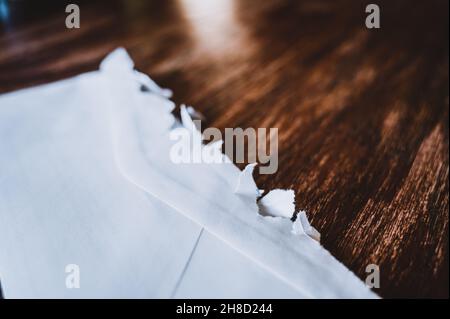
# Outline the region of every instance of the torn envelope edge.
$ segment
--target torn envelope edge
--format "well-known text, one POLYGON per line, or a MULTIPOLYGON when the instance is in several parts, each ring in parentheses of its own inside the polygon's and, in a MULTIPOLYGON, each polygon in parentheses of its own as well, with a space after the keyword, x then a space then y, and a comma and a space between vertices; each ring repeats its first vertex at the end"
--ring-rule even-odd
MULTIPOLYGON (((252 173, 254 165, 247 166, 242 172, 222 153, 217 143, 201 146, 220 153, 223 160, 221 164, 204 164, 187 166, 177 166, 169 161, 164 151, 169 149, 170 143, 168 136, 171 126, 169 122, 156 125, 152 132, 142 137, 142 133, 146 128, 144 123, 150 125, 156 121, 145 112, 158 112, 162 115, 167 115, 167 108, 154 103, 151 107, 142 103, 143 94, 155 94, 160 96, 162 101, 166 100, 167 92, 159 88, 147 93, 140 92, 136 73, 132 68, 133 63, 124 49, 117 49, 105 58, 100 67, 105 97, 109 104, 112 136, 115 152, 115 159, 119 169, 129 181, 199 224, 207 230, 306 296, 313 298, 376 298, 377 296, 358 278, 312 238, 318 239, 319 234, 308 222, 304 212, 300 212, 294 223, 286 217, 293 212, 284 211, 285 206, 291 209, 292 205, 276 204, 279 197, 275 192, 269 199, 262 201, 262 205, 269 204, 269 209, 276 217, 268 216, 264 217, 258 214, 257 198, 260 193, 253 179, 252 173), (220 196, 206 196, 211 189, 217 189, 220 196), (151 146, 157 142, 161 149, 152 153, 151 146), (202 176, 203 180, 198 182, 196 176, 202 176), (110 92, 115 92, 112 98, 110 92)), ((185 109, 182 114, 183 126, 176 129, 195 130, 185 109)), ((201 138, 201 134, 197 131, 194 135, 201 138)))
MULTIPOLYGON (((305 211, 301 211, 295 214, 295 195, 293 190, 274 189, 270 191, 258 201, 259 213, 263 216, 280 217, 290 219, 297 216, 296 220, 293 223, 292 231, 296 234, 306 234, 320 243, 320 234, 315 228, 311 226, 307 218, 305 211)), ((221 166, 214 165, 220 175, 224 178, 230 181, 229 186, 234 188, 234 193, 244 196, 248 196, 256 201, 263 193, 258 189, 253 177, 253 171, 257 164, 254 163, 247 165, 242 172, 233 164, 226 154, 222 153, 221 148, 223 141, 222 140, 203 145, 204 149, 209 149, 215 158, 214 162, 224 164, 221 166), (224 166, 228 166, 228 170, 224 170, 224 166)), ((202 134, 197 129, 190 116, 192 114, 200 114, 189 106, 181 105, 180 112, 182 125, 192 133, 192 137, 198 140, 198 143, 202 143, 202 134)))

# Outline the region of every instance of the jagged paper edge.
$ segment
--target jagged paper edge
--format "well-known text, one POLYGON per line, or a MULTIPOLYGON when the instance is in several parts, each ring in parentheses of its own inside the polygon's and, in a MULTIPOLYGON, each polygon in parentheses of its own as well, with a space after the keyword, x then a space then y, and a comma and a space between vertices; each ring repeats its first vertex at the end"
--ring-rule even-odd
MULTIPOLYGON (((304 211, 298 212, 296 220, 292 223, 287 222, 289 214, 285 209, 285 203, 281 206, 272 200, 266 199, 262 199, 262 204, 272 206, 266 216, 258 215, 257 200, 261 192, 257 187, 252 174, 255 164, 251 164, 241 171, 221 152, 221 141, 218 142, 202 145, 202 149, 207 149, 213 152, 224 163, 228 164, 221 167, 218 171, 235 191, 236 195, 247 200, 250 207, 255 207, 254 213, 268 222, 268 226, 272 226, 274 233, 278 232, 289 233, 300 236, 303 238, 308 238, 319 247, 320 245, 315 241, 320 238, 320 234, 309 224, 304 211), (287 229, 288 224, 292 226, 287 229)), ((101 64, 100 71, 108 78, 111 76, 116 78, 124 86, 135 87, 135 83, 131 86, 127 81, 131 80, 147 86, 152 93, 160 96, 166 99, 170 95, 171 91, 160 88, 147 76, 143 76, 138 72, 133 70, 134 74, 130 79, 130 65, 134 66, 132 61, 124 49, 121 48, 114 51, 105 58, 101 64), (149 86, 141 82, 143 78, 145 82, 149 82, 149 86), (115 69, 120 69, 121 72, 115 73, 115 69), (119 76, 125 76, 125 81, 119 76)), ((183 111, 181 123, 175 120, 170 113, 174 106, 172 101, 169 107, 165 106, 163 111, 171 115, 167 128, 169 131, 174 129, 182 129, 191 130, 192 134, 196 135, 201 137, 186 109, 183 111), (175 121, 175 128, 173 125, 175 121)), ((349 279, 352 287, 358 288, 354 279, 360 280, 349 270, 331 255, 328 251, 327 254, 339 264, 342 279, 346 278, 350 275, 349 279)), ((144 190, 148 191, 144 186, 135 181, 129 176, 124 168, 119 166, 122 172, 128 180, 144 190)), ((367 288, 367 292, 360 291, 367 297, 378 297, 367 288)), ((272 199, 278 199, 277 194, 272 193, 272 199)), ((287 190, 288 194, 282 195, 288 198, 290 191, 287 190)), ((272 190, 275 191, 284 191, 282 190, 272 190)), ((290 204, 286 207, 292 207, 290 204)), ((216 165, 215 168, 220 167, 216 165)))

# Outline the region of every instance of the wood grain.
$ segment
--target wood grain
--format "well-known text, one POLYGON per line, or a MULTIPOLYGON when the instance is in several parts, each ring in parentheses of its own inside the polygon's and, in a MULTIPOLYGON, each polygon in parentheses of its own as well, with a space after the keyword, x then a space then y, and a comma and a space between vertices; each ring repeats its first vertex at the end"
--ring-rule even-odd
POLYGON ((77 1, 81 9, 81 29, 71 30, 64 28, 65 2, 15 0, 10 2, 10 14, 0 27, 0 93, 64 78, 97 68, 99 61, 112 49, 122 45, 128 50, 141 71, 148 73, 161 85, 173 89, 175 102, 192 104, 206 116, 206 125, 217 127, 276 127, 279 131, 279 168, 276 174, 256 176, 258 184, 264 189, 294 188, 297 198, 297 209, 306 209, 313 225, 321 232, 324 246, 363 280, 367 264, 379 264, 381 273, 381 288, 376 291, 383 297, 448 297, 449 121, 449 92, 448 1, 375 1, 381 8, 381 30, 368 30, 364 26, 366 1, 345 0, 323 1, 244 0, 207 2, 191 0, 165 1, 77 1))

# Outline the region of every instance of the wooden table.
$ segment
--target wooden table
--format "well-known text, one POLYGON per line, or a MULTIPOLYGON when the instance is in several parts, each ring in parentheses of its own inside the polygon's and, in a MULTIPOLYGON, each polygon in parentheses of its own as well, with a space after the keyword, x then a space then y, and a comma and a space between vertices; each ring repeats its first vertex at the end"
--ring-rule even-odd
POLYGON ((311 222, 321 232, 323 246, 364 280, 366 266, 373 263, 380 266, 381 288, 376 290, 382 297, 448 297, 449 121, 449 87, 448 1, 374 1, 381 7, 381 29, 365 29, 365 1, 346 0, 312 1, 202 0, 152 1, 73 1, 81 7, 81 29, 65 29, 65 2, 12 0, 8 12, 4 9, 0 35, 0 92, 6 92, 64 78, 95 69, 106 53, 119 46, 125 47, 135 61, 138 69, 149 74, 160 84, 174 90, 174 102, 192 104, 206 116, 205 126, 224 127, 273 127, 279 130, 279 168, 276 174, 255 176, 261 189, 294 188, 297 198, 296 208, 307 210, 311 222))

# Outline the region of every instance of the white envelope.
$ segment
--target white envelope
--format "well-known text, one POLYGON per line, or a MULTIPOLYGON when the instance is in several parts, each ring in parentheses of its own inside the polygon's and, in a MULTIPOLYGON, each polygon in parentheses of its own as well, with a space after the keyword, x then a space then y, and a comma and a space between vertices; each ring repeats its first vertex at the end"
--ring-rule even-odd
POLYGON ((191 124, 188 114, 183 110, 183 123, 178 123, 170 113, 174 106, 167 98, 169 92, 158 87, 150 78, 133 70, 133 63, 123 49, 118 49, 105 58, 100 70, 62 81, 0 96, 0 278, 5 298, 315 298, 372 298, 376 296, 364 283, 334 258, 313 238, 316 234, 302 212, 295 223, 284 217, 260 216, 256 199, 259 193, 251 175, 253 165, 241 172, 221 154, 216 145, 203 146, 215 156, 223 158, 223 164, 175 164, 169 159, 173 143, 169 134, 175 130, 187 130, 195 139, 200 137, 191 124), (74 286, 72 280, 75 274, 79 279, 74 286))

